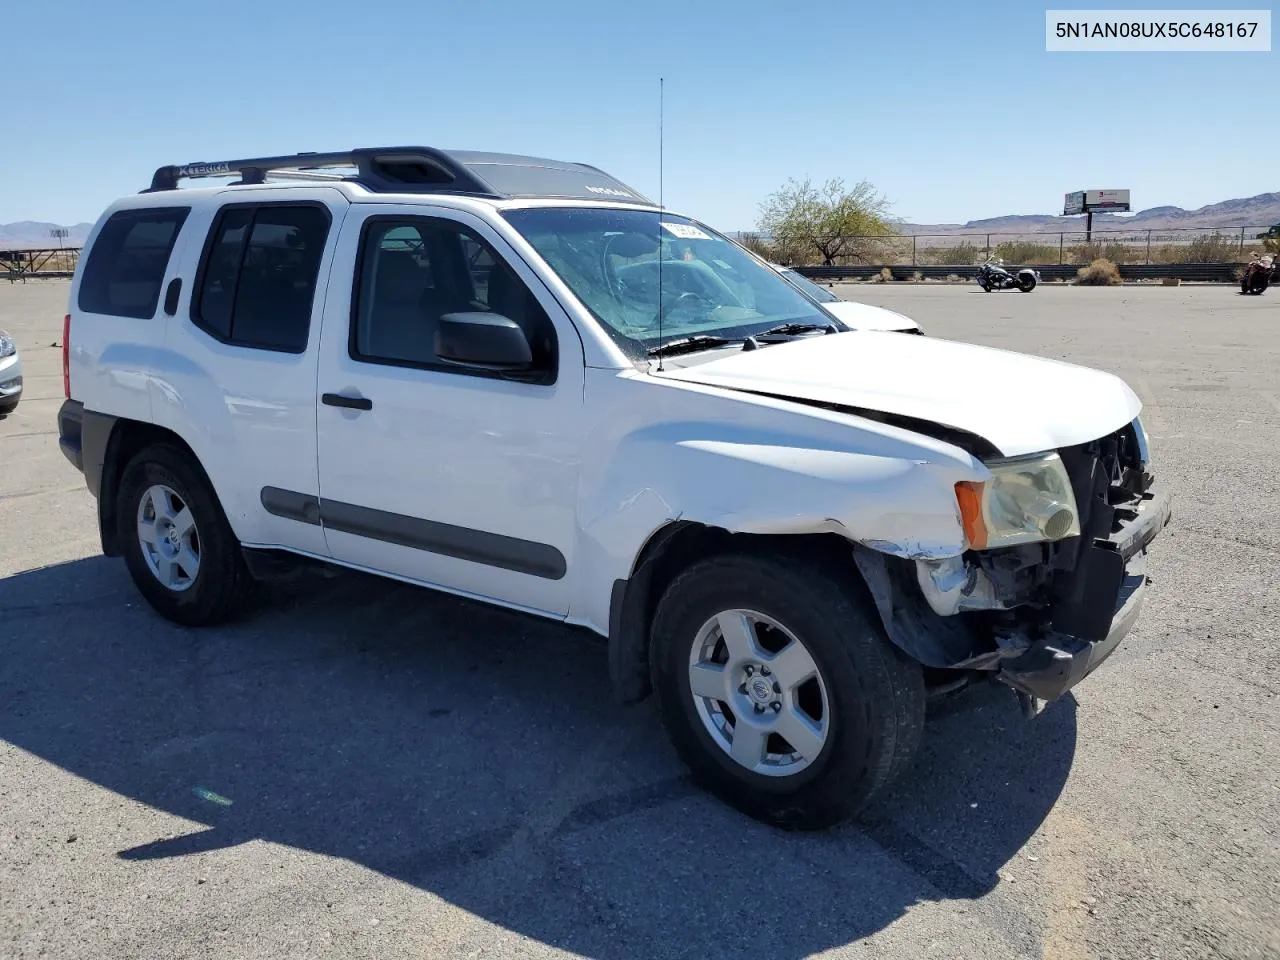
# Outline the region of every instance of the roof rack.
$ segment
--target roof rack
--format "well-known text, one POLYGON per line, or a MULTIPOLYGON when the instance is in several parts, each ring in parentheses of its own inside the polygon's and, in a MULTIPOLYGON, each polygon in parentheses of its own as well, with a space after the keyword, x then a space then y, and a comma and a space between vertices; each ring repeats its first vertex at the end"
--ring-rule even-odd
POLYGON ((361 148, 328 153, 306 152, 283 156, 165 166, 155 170, 150 187, 143 193, 176 190, 183 179, 239 176, 232 186, 263 184, 269 175, 282 179, 353 181, 374 192, 459 194, 492 198, 547 197, 618 201, 653 205, 646 197, 597 168, 588 165, 516 155, 462 151, 446 151, 428 146, 361 148), (333 168, 354 168, 351 174, 337 173, 333 168))

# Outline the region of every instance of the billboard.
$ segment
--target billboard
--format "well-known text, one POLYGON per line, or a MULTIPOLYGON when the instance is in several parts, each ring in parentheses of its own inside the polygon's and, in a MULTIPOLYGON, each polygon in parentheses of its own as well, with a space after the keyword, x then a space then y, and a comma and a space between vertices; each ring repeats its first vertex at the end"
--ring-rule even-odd
POLYGON ((1068 216, 1081 214, 1085 212, 1084 207, 1085 191, 1078 191, 1065 194, 1064 202, 1063 215, 1068 216))
POLYGON ((1086 210, 1130 211, 1130 190, 1086 190, 1084 205, 1086 210))

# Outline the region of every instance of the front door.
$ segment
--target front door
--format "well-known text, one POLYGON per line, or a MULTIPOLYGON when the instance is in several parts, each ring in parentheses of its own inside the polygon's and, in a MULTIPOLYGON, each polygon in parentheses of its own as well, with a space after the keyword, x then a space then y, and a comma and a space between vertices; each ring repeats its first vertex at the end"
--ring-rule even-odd
POLYGON ((525 263, 480 218, 448 208, 394 207, 380 204, 353 207, 339 241, 338 262, 357 264, 350 294, 342 295, 336 276, 326 303, 319 366, 317 423, 321 518, 330 555, 345 563, 547 614, 565 615, 569 604, 567 569, 573 558, 584 374, 581 344, 571 321, 525 263), (529 383, 441 363, 434 351, 434 331, 441 314, 465 311, 497 312, 520 323, 529 335, 539 376, 529 383))

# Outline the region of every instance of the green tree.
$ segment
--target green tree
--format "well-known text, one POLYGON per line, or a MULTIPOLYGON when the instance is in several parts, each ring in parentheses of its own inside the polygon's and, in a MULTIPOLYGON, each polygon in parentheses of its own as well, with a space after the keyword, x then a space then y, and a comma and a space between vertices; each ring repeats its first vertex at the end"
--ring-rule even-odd
POLYGON ((842 179, 834 178, 817 187, 807 178, 801 182, 790 178, 787 185, 769 196, 761 205, 757 225, 761 232, 771 238, 774 250, 802 260, 816 252, 823 265, 834 265, 839 259, 873 263, 886 246, 885 239, 898 235, 888 217, 890 203, 869 183, 862 180, 849 189, 842 179))

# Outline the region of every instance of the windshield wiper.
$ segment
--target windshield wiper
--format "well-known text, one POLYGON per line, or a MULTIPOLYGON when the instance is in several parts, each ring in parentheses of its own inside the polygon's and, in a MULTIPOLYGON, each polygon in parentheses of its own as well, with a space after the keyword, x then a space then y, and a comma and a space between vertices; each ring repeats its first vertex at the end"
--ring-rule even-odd
POLYGON ((839 332, 835 325, 830 323, 787 322, 753 335, 757 337, 772 335, 795 335, 820 330, 830 333, 835 333, 839 332))
POLYGON ((694 352, 701 350, 730 345, 739 341, 711 335, 695 335, 672 340, 649 349, 647 353, 650 357, 665 356, 694 352))

